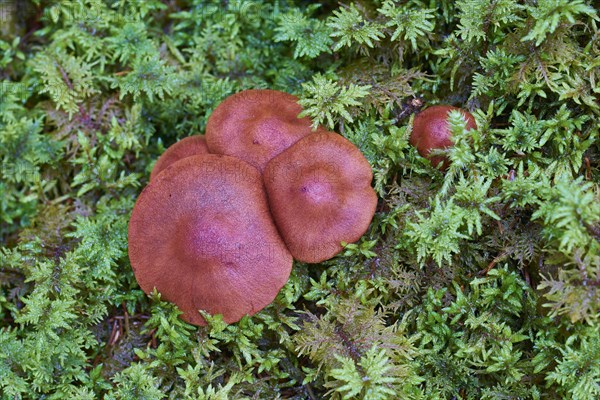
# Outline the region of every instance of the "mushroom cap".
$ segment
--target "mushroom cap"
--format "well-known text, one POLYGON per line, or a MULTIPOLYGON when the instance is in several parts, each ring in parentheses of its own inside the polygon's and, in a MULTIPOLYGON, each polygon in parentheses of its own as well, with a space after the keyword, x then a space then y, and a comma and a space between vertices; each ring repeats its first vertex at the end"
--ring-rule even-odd
POLYGON ((424 110, 417 114, 414 119, 412 133, 410 139, 410 143, 417 148, 420 155, 430 159, 432 165, 436 166, 443 161, 442 169, 446 169, 449 165, 449 159, 442 155, 430 156, 431 149, 444 149, 453 146, 448 120, 448 113, 453 110, 461 111, 467 122, 467 128, 468 130, 477 128, 474 117, 468 112, 459 108, 447 105, 435 105, 424 110))
POLYGON ((303 110, 297 102, 297 97, 281 91, 264 89, 256 90, 252 89, 240 92, 230 96, 220 103, 209 117, 206 128, 206 138, 208 147, 211 153, 230 155, 241 159, 253 165, 262 172, 267 162, 305 136, 311 134, 311 121, 308 117, 298 118, 298 114, 303 110))
POLYGON ((346 139, 334 132, 321 132, 312 134, 302 139, 269 162, 264 171, 263 176, 273 217, 281 235, 294 258, 300 261, 311 263, 317 263, 331 258, 342 250, 341 242, 356 242, 367 230, 375 212, 378 197, 370 184, 373 176, 370 165, 359 149, 346 139))
POLYGON ((226 323, 236 322, 246 314, 252 315, 271 303, 288 279, 293 261, 272 220, 260 174, 254 167, 238 159, 221 155, 207 154, 187 157, 174 163, 155 178, 141 193, 133 209, 128 232, 129 256, 136 279, 144 292, 149 293, 155 288, 165 299, 174 303, 183 311, 182 318, 192 324, 205 325, 207 321, 198 313, 199 308, 213 314, 222 314, 226 323))
POLYGON ((198 135, 194 135, 182 139, 169 147, 165 151, 158 159, 154 166, 150 176, 150 182, 152 182, 158 174, 170 165, 179 160, 194 155, 207 154, 209 153, 204 136, 198 135))

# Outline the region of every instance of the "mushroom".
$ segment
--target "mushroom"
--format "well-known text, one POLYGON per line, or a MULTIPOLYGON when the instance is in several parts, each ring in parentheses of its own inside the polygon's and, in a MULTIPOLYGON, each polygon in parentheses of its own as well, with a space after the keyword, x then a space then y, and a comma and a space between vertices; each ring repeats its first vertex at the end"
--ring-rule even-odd
POLYGON ((237 321, 245 315, 252 315, 271 303, 288 278, 292 268, 292 258, 272 221, 260 173, 251 165, 230 156, 203 154, 184 158, 174 163, 157 176, 141 193, 134 207, 128 228, 129 256, 136 279, 144 292, 149 293, 155 288, 165 299, 174 303, 183 311, 182 318, 192 324, 205 325, 206 321, 197 310, 204 310, 212 314, 222 314, 225 322, 230 323, 237 321))
POLYGON ((204 136, 198 135, 194 135, 182 139, 169 147, 166 150, 158 159, 154 166, 150 176, 150 182, 152 182, 158 174, 170 165, 179 160, 190 156, 209 153, 204 136))
POLYGON ((230 96, 218 105, 209 118, 206 127, 206 137, 208 148, 211 153, 230 155, 241 159, 253 165, 262 172, 267 162, 305 136, 311 133, 311 120, 307 118, 297 118, 302 109, 295 96, 284 92, 264 89, 265 90, 246 90, 230 96))
POLYGON ((371 186, 372 174, 371 166, 357 147, 341 136, 332 132, 319 132, 307 136, 271 160, 265 168, 263 176, 273 217, 281 235, 294 258, 300 261, 311 263, 317 263, 331 258, 342 250, 341 242, 356 242, 367 230, 375 211, 377 200, 376 194, 371 186))
POLYGON ((442 169, 446 169, 449 165, 449 159, 442 155, 430 156, 431 149, 445 149, 453 145, 448 122, 448 113, 453 110, 460 111, 464 116, 467 122, 467 130, 473 129, 477 128, 474 117, 468 112, 459 108, 447 105, 437 105, 428 108, 417 114, 414 119, 412 133, 410 139, 410 143, 417 148, 420 155, 430 159, 431 163, 436 166, 442 163, 442 169))

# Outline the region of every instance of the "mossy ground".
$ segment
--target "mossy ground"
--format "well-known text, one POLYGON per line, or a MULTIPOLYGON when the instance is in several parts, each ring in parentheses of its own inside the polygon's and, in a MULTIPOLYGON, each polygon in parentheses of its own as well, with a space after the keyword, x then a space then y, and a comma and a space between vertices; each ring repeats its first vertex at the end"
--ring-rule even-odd
POLYGON ((600 397, 600 167, 599 125, 600 37, 597 3, 581 0, 356 1, 352 3, 289 1, 114 0, 26 1, 0 0, 0 383, 1 399, 183 399, 323 399, 596 399, 600 397), (353 141, 372 164, 379 206, 367 234, 337 257, 319 265, 295 264, 290 280, 269 308, 229 326, 216 316, 200 329, 180 321, 176 307, 139 290, 127 258, 127 224, 135 199, 148 180, 151 167, 164 148, 185 136, 202 133, 212 109, 228 95, 248 88, 271 88, 299 95, 308 116, 353 141), (472 111, 479 129, 467 132, 459 113, 450 117, 455 147, 447 153, 453 164, 445 173, 433 167, 407 143, 414 113, 432 104, 452 104, 472 111))

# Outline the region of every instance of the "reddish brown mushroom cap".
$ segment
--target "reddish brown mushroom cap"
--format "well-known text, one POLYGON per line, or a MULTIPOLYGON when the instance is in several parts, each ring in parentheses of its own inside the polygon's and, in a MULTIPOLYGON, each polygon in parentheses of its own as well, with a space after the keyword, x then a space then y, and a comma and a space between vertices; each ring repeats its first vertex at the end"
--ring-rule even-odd
POLYGON ((283 238, 294 258, 302 262, 316 263, 329 259, 342 250, 341 242, 356 242, 367 230, 374 214, 377 202, 377 195, 371 186, 372 174, 371 166, 359 150, 350 142, 338 134, 330 132, 313 133, 302 139, 269 162, 266 167, 263 175, 271 209, 276 224, 283 238))
POLYGON ((149 294, 155 287, 166 300, 176 303, 183 312, 182 318, 192 324, 205 325, 205 320, 197 310, 201 309, 213 314, 222 314, 227 323, 235 322, 247 314, 252 315, 271 303, 288 278, 292 267, 292 258, 272 221, 260 173, 252 166, 240 160, 227 156, 207 154, 182 158, 160 174, 141 193, 135 205, 129 224, 129 257, 137 280, 142 290, 149 294))
POLYGON ((467 122, 467 129, 477 129, 474 117, 468 112, 456 107, 445 105, 437 105, 428 108, 417 114, 414 119, 412 133, 410 139, 410 143, 416 147, 421 156, 429 158, 432 164, 436 166, 443 161, 442 169, 448 168, 449 162, 448 158, 440 155, 434 156, 429 155, 432 149, 445 149, 453 145, 448 120, 448 113, 453 110, 461 111, 467 122))
POLYGON ((310 118, 297 118, 302 109, 295 96, 282 91, 266 90, 248 90, 237 93, 229 97, 220 103, 208 119, 206 130, 206 136, 208 147, 211 153, 230 155, 241 159, 255 166, 262 172, 267 162, 299 140, 312 132, 310 118))
POLYGON ((195 135, 184 138, 167 148, 163 154, 159 158, 155 164, 150 176, 150 182, 152 182, 159 173, 178 160, 194 155, 207 154, 209 153, 204 136, 199 135, 195 135))

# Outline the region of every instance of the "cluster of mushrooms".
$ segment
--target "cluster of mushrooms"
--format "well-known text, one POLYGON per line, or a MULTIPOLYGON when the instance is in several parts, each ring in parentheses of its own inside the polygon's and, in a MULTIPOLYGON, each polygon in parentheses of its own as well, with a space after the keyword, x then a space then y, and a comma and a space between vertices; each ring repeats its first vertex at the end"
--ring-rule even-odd
MULTIPOLYGON (((294 259, 309 263, 317 263, 333 257, 342 250, 342 242, 355 242, 365 233, 375 212, 378 197, 371 186, 372 171, 368 162, 357 147, 341 136, 322 127, 312 131, 310 118, 297 118, 302 110, 295 96, 274 90, 247 90, 228 97, 214 111, 209 118, 204 136, 190 136, 169 147, 157 161, 151 173, 150 182, 137 199, 129 224, 129 256, 135 276, 142 290, 149 294, 156 288, 163 298, 176 304, 183 313, 181 317, 188 322, 199 326, 207 323, 198 310, 221 315, 226 323, 236 322, 245 315, 253 315, 271 303, 288 279, 294 259)), ((432 149, 452 146, 447 119, 451 106, 433 106, 416 115, 410 140, 422 156, 427 157, 432 149)), ((449 162, 442 156, 430 157, 435 165, 449 162)), ((473 117, 463 110, 469 129, 474 127, 473 117)))
POLYGON ((378 197, 371 186, 372 174, 371 166, 357 147, 340 135, 320 127, 312 131, 310 118, 298 118, 301 108, 295 96, 274 90, 247 90, 230 96, 217 106, 209 118, 204 136, 193 136, 183 139, 167 149, 155 164, 148 184, 138 198, 130 219, 128 236, 130 261, 140 287, 147 293, 157 290, 163 298, 176 304, 187 322, 198 325, 207 324, 199 310, 222 315, 225 322, 232 323, 247 315, 253 315, 271 303, 288 279, 294 259, 309 263, 317 263, 331 258, 342 250, 341 242, 354 243, 365 233, 375 212, 378 197))

